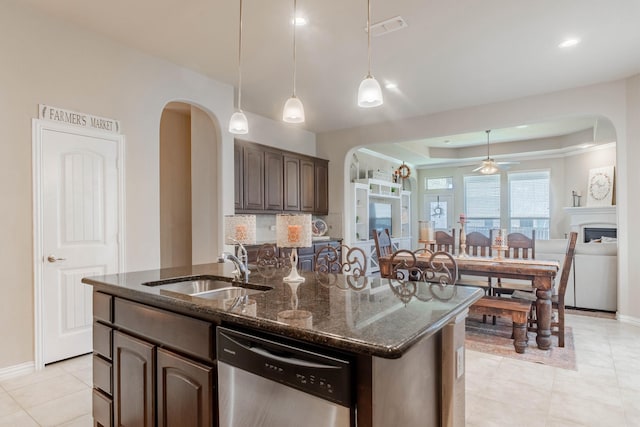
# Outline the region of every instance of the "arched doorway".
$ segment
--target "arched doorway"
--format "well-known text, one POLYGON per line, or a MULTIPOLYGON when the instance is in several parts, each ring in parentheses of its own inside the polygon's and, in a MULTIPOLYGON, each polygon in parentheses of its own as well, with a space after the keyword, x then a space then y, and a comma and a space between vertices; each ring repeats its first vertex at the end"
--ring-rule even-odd
POLYGON ((160 125, 160 246, 161 268, 212 262, 220 251, 217 224, 219 220, 218 181, 218 126, 214 119, 205 111, 191 104, 180 102, 171 102, 166 105, 162 113, 160 125))

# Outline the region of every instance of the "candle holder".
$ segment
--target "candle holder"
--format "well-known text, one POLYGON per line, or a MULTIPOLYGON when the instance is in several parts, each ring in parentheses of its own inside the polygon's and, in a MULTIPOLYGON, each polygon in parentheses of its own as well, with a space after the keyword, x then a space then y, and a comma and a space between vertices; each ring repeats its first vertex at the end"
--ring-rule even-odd
MULTIPOLYGON (((248 267, 248 256, 247 251, 244 245, 256 244, 256 215, 225 215, 224 219, 225 239, 225 244, 232 245, 238 245, 237 254, 241 262, 245 267, 247 276, 250 273, 248 267)), ((239 273, 236 269, 232 274, 237 274, 239 273)))
POLYGON ((459 258, 466 258, 470 256, 466 253, 466 232, 465 230, 466 218, 465 214, 460 214, 460 218, 459 222, 461 226, 460 231, 460 251, 458 255, 459 258))
POLYGON ((433 221, 418 221, 419 225, 419 237, 418 242, 424 244, 424 249, 431 249, 431 245, 435 245, 436 241, 435 240, 435 234, 433 225, 433 221))
POLYGON ((306 279, 299 275, 297 268, 298 259, 297 250, 298 247, 312 247, 312 237, 311 214, 301 214, 297 215, 289 214, 278 214, 276 220, 277 246, 283 248, 292 248, 290 254, 291 270, 290 274, 282 279, 286 282, 302 282, 306 279))
POLYGON ((491 246, 492 250, 496 253, 495 259, 500 260, 504 259, 503 253, 507 252, 509 250, 507 238, 507 229, 493 229, 491 235, 492 233, 492 242, 491 246))

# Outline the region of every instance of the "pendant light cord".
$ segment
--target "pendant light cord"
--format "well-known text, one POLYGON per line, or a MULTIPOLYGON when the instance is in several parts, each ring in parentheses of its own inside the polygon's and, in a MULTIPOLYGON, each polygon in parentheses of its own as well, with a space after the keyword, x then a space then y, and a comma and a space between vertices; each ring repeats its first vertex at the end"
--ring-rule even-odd
POLYGON ((371 1, 367 0, 368 4, 367 19, 367 23, 368 45, 368 71, 367 78, 371 78, 371 28, 370 23, 371 7, 370 5, 371 1))
POLYGON ((243 10, 242 6, 243 0, 240 0, 239 23, 239 34, 238 57, 238 76, 239 74, 238 81, 238 110, 242 111, 241 104, 242 77, 242 64, 241 60, 242 40, 242 14, 243 10))
POLYGON ((296 98, 296 79, 297 72, 296 49, 296 30, 297 4, 297 0, 294 0, 293 29, 293 86, 293 97, 296 98))

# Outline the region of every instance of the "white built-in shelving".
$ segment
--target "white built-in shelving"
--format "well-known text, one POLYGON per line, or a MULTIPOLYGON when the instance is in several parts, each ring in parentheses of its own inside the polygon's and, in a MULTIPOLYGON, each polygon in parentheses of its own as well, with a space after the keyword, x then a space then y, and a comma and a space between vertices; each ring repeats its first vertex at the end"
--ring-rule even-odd
POLYGON ((392 226, 392 243, 395 249, 411 249, 411 191, 402 190, 401 184, 375 179, 360 179, 352 183, 352 194, 355 214, 352 240, 352 245, 360 247, 366 252, 369 261, 368 272, 373 273, 379 270, 377 259, 375 255, 375 242, 369 238, 370 229, 369 218, 369 207, 371 202, 382 202, 391 204, 392 226))

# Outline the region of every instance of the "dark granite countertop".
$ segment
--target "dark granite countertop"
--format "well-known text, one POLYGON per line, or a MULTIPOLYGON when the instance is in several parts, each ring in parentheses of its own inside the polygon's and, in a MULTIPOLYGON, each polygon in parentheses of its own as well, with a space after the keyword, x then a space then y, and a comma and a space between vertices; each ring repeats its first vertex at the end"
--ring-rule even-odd
POLYGON ((230 308, 230 300, 209 300, 196 297, 170 295, 159 286, 147 286, 142 283, 171 280, 175 278, 195 276, 213 276, 231 280, 233 267, 231 263, 216 263, 173 268, 116 274, 83 278, 83 282, 105 292, 163 308, 228 325, 239 325, 356 353, 388 358, 398 358, 420 339, 431 336, 483 295, 479 288, 457 286, 444 288, 434 284, 409 282, 405 283, 376 278, 362 278, 358 281, 351 276, 302 273, 307 280, 296 286, 283 282, 281 273, 273 270, 260 271, 252 270, 247 287, 265 285, 274 288, 265 292, 251 295, 247 304, 230 308), (286 314, 299 320, 286 320, 286 314))

